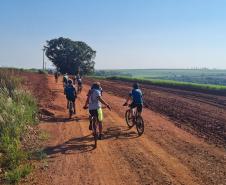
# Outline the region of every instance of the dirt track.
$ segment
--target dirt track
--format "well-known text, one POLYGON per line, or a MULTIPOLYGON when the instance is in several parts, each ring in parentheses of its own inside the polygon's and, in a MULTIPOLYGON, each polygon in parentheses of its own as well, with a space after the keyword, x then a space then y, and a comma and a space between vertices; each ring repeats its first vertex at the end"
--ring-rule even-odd
POLYGON ((226 155, 225 150, 206 143, 201 139, 175 126, 167 117, 149 110, 144 110, 143 116, 145 121, 145 134, 138 138, 135 128, 128 131, 123 116, 125 108, 121 106, 124 100, 111 94, 104 93, 104 98, 112 105, 113 109, 111 112, 105 110, 104 139, 98 142, 98 147, 94 149, 92 136, 88 128, 88 115, 86 111, 82 109, 88 88, 87 85, 79 96, 77 104, 77 116, 72 120, 67 119, 66 103, 61 83, 56 84, 52 76, 48 76, 48 86, 53 91, 54 99, 46 108, 46 112, 51 113, 43 117, 44 122, 40 124, 40 128, 50 133, 50 138, 46 146, 45 150, 48 155, 46 168, 43 168, 41 163, 35 172, 34 177, 31 181, 32 184, 68 185, 87 184, 93 185, 98 184, 113 184, 117 185, 126 184, 157 184, 161 185, 170 184, 184 184, 188 185, 197 184, 209 185, 216 184, 226 184, 226 155))

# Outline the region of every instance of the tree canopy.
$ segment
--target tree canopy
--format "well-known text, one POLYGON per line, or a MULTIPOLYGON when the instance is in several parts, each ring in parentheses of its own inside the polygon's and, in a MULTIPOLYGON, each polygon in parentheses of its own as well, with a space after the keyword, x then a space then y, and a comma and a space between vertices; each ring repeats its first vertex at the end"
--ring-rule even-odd
POLYGON ((93 49, 84 42, 78 41, 72 41, 71 39, 67 38, 59 37, 61 38, 54 39, 47 41, 47 45, 45 46, 46 50, 45 53, 49 60, 56 66, 57 70, 61 72, 62 73, 77 74, 78 72, 82 74, 88 74, 93 72, 95 63, 93 60, 95 59, 96 53, 93 49))

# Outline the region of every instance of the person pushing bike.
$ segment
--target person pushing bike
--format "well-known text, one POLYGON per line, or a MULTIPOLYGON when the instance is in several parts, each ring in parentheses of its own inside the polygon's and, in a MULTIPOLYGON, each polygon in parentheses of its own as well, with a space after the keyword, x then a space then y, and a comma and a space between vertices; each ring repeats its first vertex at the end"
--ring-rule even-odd
MULTIPOLYGON (((84 106, 85 109, 89 108, 89 112, 92 117, 96 117, 98 122, 99 128, 99 139, 101 140, 103 135, 102 132, 103 126, 102 124, 103 120, 103 116, 102 107, 101 103, 105 105, 110 111, 111 109, 111 108, 109 104, 105 102, 105 101, 101 96, 101 90, 100 83, 94 83, 88 93, 87 96, 86 102, 84 106)), ((90 121, 89 130, 92 130, 92 126, 90 121)))

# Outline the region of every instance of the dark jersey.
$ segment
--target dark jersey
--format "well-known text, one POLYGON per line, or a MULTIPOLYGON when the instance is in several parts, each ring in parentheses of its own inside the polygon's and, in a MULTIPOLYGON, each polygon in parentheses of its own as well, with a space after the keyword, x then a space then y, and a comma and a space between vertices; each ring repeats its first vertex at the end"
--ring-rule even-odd
POLYGON ((76 90, 74 86, 73 85, 69 85, 65 87, 65 94, 67 98, 68 99, 72 99, 76 98, 76 90))
POLYGON ((132 97, 133 103, 136 104, 143 104, 143 102, 142 93, 140 89, 133 89, 131 93, 130 92, 130 97, 132 97))

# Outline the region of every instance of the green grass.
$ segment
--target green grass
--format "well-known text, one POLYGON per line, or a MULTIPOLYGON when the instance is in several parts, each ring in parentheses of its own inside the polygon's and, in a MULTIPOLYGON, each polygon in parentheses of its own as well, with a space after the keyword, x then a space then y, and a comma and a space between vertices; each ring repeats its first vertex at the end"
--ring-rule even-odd
POLYGON ((20 179, 25 177, 30 174, 32 170, 32 166, 28 164, 24 165, 22 165, 6 173, 5 176, 6 182, 8 182, 10 184, 19 184, 17 183, 21 180, 20 179))
POLYGON ((23 173, 20 174, 18 167, 20 166, 22 162, 26 160, 28 156, 26 152, 21 147, 20 139, 25 131, 28 125, 33 125, 38 122, 37 117, 38 108, 36 102, 32 95, 27 91, 23 90, 21 84, 23 79, 19 78, 21 70, 9 69, 0 69, 0 154, 0 167, 6 170, 9 174, 7 178, 11 178, 16 182, 18 177, 23 177, 23 173))
POLYGON ((32 153, 32 159, 39 160, 43 160, 43 159, 47 158, 47 154, 45 153, 43 149, 38 149, 40 150, 36 150, 36 151, 32 153))

